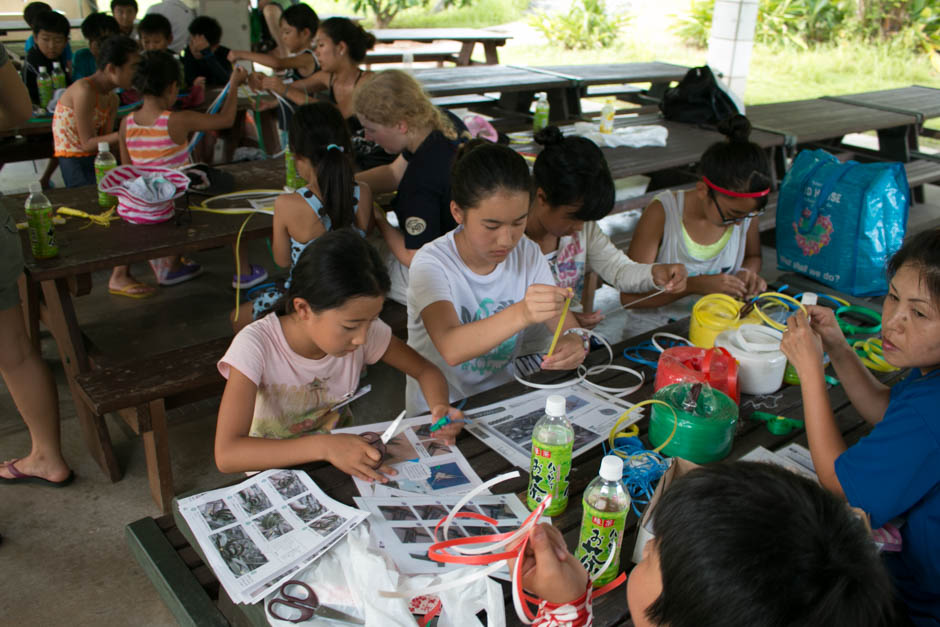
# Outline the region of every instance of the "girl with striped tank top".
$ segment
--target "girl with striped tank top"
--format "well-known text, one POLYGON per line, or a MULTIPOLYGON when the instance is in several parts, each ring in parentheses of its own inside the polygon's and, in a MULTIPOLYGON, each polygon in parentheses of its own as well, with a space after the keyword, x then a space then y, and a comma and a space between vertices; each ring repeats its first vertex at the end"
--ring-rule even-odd
MULTIPOLYGON (((238 67, 232 73, 230 90, 218 114, 210 114, 193 111, 175 111, 171 109, 177 98, 180 78, 179 61, 168 51, 148 51, 143 54, 133 80, 134 89, 142 95, 143 103, 140 109, 123 119, 119 131, 122 162, 140 166, 154 166, 178 169, 190 163, 188 137, 192 132, 226 129, 235 123, 238 86, 246 80, 247 74, 238 67)), ((177 256, 171 256, 149 261, 160 285, 174 285, 196 277, 203 271, 200 265, 177 256)), ((242 276, 242 287, 250 287, 266 280, 267 274, 261 266, 250 266, 243 261, 242 276), (243 279, 247 274, 257 279, 249 284, 243 279)))
MULTIPOLYGON (((368 185, 355 182, 352 148, 349 130, 339 109, 330 102, 320 101, 297 108, 291 118, 288 135, 289 147, 294 156, 298 173, 308 184, 295 192, 278 196, 274 206, 272 249, 275 262, 280 266, 293 268, 304 249, 324 233, 349 227, 364 237, 371 227, 372 195, 368 185)), ((291 282, 290 273, 283 286, 275 285, 264 291, 252 301, 244 303, 231 316, 233 327, 236 332, 254 320, 260 319, 281 300, 291 282)))

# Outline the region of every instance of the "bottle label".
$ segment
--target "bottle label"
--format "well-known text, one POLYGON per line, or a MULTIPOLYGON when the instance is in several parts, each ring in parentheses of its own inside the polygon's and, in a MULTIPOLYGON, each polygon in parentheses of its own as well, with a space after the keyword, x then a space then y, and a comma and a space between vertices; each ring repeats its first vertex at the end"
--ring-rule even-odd
POLYGON ((37 87, 40 99, 40 105, 44 108, 48 105, 52 98, 53 92, 53 82, 51 77, 49 78, 41 78, 37 79, 37 87))
POLYGON ((619 570, 620 553, 626 519, 629 509, 618 512, 607 512, 598 510, 583 501, 583 516, 576 556, 591 576, 595 575, 607 561, 611 550, 615 550, 615 555, 609 567, 594 582, 596 586, 605 584, 614 579, 619 570))
MULTIPOLYGON (((99 190, 98 197, 99 206, 107 208, 113 207, 118 204, 118 199, 115 195, 108 194, 99 190)), ((96 182, 99 186, 104 177, 108 172, 116 167, 116 165, 105 165, 95 164, 96 182)))
POLYGON ((288 149, 285 153, 286 179, 286 185, 295 190, 305 186, 306 182, 298 173, 296 167, 296 163, 291 152, 288 149))
POLYGON ((29 237, 33 256, 37 259, 44 259, 57 256, 59 252, 55 236, 55 229, 51 207, 42 207, 38 208, 30 208, 26 210, 29 237))
POLYGON ((534 510, 548 494, 552 494, 552 503, 545 511, 546 515, 553 516, 563 512, 567 505, 569 488, 568 477, 571 468, 572 450, 572 444, 560 445, 551 445, 540 442, 533 438, 529 487, 527 493, 527 504, 530 510, 534 510))

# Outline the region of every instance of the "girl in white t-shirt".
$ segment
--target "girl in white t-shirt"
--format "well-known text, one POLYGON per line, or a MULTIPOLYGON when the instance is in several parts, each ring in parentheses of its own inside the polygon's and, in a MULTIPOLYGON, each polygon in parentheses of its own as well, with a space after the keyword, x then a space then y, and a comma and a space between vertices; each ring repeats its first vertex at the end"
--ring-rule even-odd
MULTIPOLYGON (((464 398, 513 380, 507 366, 516 353, 516 343, 522 331, 531 325, 545 324, 554 331, 569 289, 555 286, 550 269, 537 245, 524 236, 531 200, 531 178, 525 160, 510 148, 475 139, 460 149, 451 176, 451 213, 459 228, 424 245, 415 255, 411 266, 408 293, 408 344, 443 371, 450 387, 450 400, 464 398)), ((563 334, 553 354, 543 361, 543 369, 572 369, 582 362, 586 354, 584 338, 576 334, 563 334)), ((406 408, 413 413, 425 408, 415 380, 408 378, 406 408)), ((574 316, 566 316, 564 330, 578 328, 574 316)))
MULTIPOLYGON (((572 288, 576 301, 581 296, 587 271, 596 271, 601 279, 621 292, 633 293, 664 289, 672 294, 685 291, 686 269, 682 264, 674 263, 659 264, 637 263, 616 247, 598 225, 596 221, 608 215, 614 206, 615 190, 613 179, 601 149, 589 139, 577 136, 565 137, 557 126, 549 126, 535 134, 535 141, 543 147, 534 164, 535 193, 525 232, 540 248, 548 261, 558 286, 572 288)), ((604 318, 600 312, 574 311, 580 327, 593 328, 604 318)))
MULTIPOLYGON (((628 253, 630 257, 640 263, 683 263, 689 274, 686 288, 682 293, 664 294, 643 302, 637 307, 655 307, 689 294, 725 293, 741 300, 766 290, 766 281, 760 277, 761 251, 757 217, 764 211, 770 192, 770 167, 767 155, 759 145, 749 141, 751 125, 745 116, 736 115, 719 123, 718 130, 729 138, 709 146, 699 161, 700 180, 692 190, 675 193, 664 191, 646 208, 635 230, 628 253)), ((629 302, 643 295, 622 295, 622 302, 629 302)))
POLYGON ((435 421, 448 414, 455 422, 436 432, 451 444, 462 422, 462 412, 448 405, 447 384, 439 369, 392 335, 389 326, 378 319, 390 281, 382 258, 363 238, 349 228, 325 233, 304 249, 293 269, 292 280, 282 304, 282 316, 272 312, 241 330, 217 366, 227 381, 219 411, 215 445, 216 466, 223 472, 259 470, 325 460, 347 473, 365 480, 387 481, 382 473, 395 474, 389 467, 379 466, 380 452, 358 435, 325 433, 343 417, 332 408, 356 392, 363 366, 380 360, 407 374, 410 380, 416 381, 435 421))

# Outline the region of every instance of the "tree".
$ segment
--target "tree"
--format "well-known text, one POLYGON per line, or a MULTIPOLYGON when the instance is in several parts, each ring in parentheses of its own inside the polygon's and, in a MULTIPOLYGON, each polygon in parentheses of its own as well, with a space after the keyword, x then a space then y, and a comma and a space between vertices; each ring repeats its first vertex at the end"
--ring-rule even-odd
MULTIPOLYGON (((417 6, 428 7, 432 0, 353 0, 352 5, 355 11, 360 12, 371 11, 375 16, 377 28, 387 28, 399 11, 417 6)), ((452 6, 468 6, 473 0, 440 0, 435 3, 435 8, 446 8, 452 6)))

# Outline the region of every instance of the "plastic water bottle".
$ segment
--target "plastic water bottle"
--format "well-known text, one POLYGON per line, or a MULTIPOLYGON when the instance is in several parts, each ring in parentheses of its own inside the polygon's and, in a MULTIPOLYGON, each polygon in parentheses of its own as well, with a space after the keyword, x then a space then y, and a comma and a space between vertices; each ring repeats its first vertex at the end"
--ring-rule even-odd
POLYGON ((306 185, 306 181, 297 172, 295 159, 290 149, 288 138, 286 132, 282 132, 281 137, 281 142, 284 147, 284 155, 286 172, 285 183, 287 187, 296 190, 306 185))
POLYGON ((599 124, 599 132, 605 134, 609 134, 613 132, 614 128, 614 120, 616 111, 615 98, 608 98, 605 103, 602 109, 599 124))
POLYGON ((534 132, 537 132, 544 128, 548 125, 550 111, 550 107, 546 92, 541 92, 536 103, 534 116, 533 127, 534 132))
POLYGON ((530 510, 535 510, 548 494, 552 496, 552 501, 544 513, 549 516, 556 516, 567 508, 569 487, 568 478, 571 466, 574 432, 571 424, 565 416, 566 400, 562 395, 550 395, 546 401, 546 413, 535 425, 532 435, 532 450, 530 468, 530 478, 527 493, 527 504, 530 510))
POLYGON ((53 84, 53 80, 48 71, 48 67, 41 66, 37 80, 37 87, 39 95, 40 105, 43 109, 46 109, 53 96, 54 89, 53 84))
POLYGON ((28 232, 32 253, 35 259, 48 259, 58 255, 59 251, 55 235, 52 206, 47 197, 43 194, 41 185, 38 181, 29 184, 29 194, 25 206, 25 211, 27 218, 28 232))
POLYGON ((55 61, 53 64, 53 69, 51 77, 52 79, 53 90, 57 90, 62 88, 66 88, 66 78, 59 61, 55 61))
MULTIPOLYGON (((116 159, 110 151, 108 142, 99 142, 98 146, 99 152, 94 162, 95 171, 97 184, 100 186, 102 180, 106 174, 117 166, 116 159)), ((118 204, 118 200, 116 196, 102 192, 99 187, 98 198, 99 206, 106 208, 114 207, 118 204)))
POLYGON ((606 562, 612 550, 614 557, 607 569, 594 580, 594 586, 599 587, 613 580, 619 571, 620 554, 626 518, 629 511, 631 499, 622 482, 623 462, 621 458, 615 455, 607 455, 602 460, 598 477, 589 484, 584 493, 583 502, 583 516, 576 556, 592 577, 606 562))

